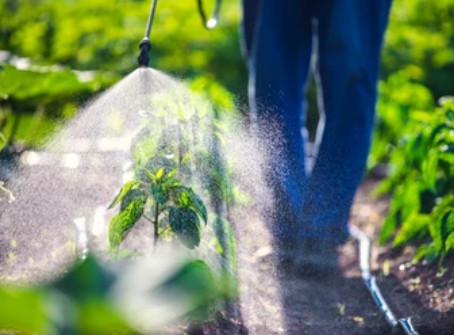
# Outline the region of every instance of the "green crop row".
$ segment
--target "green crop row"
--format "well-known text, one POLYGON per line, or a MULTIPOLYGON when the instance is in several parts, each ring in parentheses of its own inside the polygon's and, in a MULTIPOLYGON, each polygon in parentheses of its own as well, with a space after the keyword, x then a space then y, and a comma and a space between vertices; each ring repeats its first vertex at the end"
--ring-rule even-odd
POLYGON ((389 130, 393 130, 398 137, 394 138, 394 144, 390 144, 389 163, 391 170, 390 175, 384 180, 376 191, 378 195, 391 194, 390 210, 381 231, 380 242, 383 243, 392 238, 393 246, 397 247, 412 243, 418 246, 415 256, 416 260, 425 259, 430 262, 438 259, 441 265, 446 256, 454 252, 454 97, 446 97, 440 99, 438 108, 415 110, 399 123, 387 123, 389 130))

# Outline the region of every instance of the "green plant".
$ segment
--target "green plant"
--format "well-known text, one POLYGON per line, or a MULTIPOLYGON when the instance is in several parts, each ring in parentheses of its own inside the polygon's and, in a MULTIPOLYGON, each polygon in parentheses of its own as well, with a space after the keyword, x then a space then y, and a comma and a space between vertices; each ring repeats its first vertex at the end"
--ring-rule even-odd
POLYGON ((110 208, 120 203, 120 212, 112 218, 109 228, 109 240, 111 248, 116 250, 124 239, 128 231, 143 217, 153 225, 153 244, 156 249, 160 237, 168 231, 174 233, 185 246, 192 249, 199 245, 201 237, 201 220, 207 223, 207 210, 201 198, 190 187, 186 186, 178 179, 176 162, 164 157, 155 157, 148 162, 135 179, 125 184, 109 207, 110 208))
POLYGON ((154 333, 167 324, 174 324, 181 318, 197 321, 204 317, 217 299, 231 294, 225 289, 217 284, 222 278, 216 277, 205 263, 199 260, 172 263, 166 257, 157 259, 152 263, 147 260, 142 260, 141 267, 137 268, 122 265, 122 271, 114 272, 99 263, 95 257, 90 255, 79 263, 60 277, 46 284, 17 286, 0 283, 0 334, 91 334, 95 335, 108 334, 139 334, 143 333, 136 330, 139 317, 145 313, 147 333, 154 333), (141 296, 141 305, 136 303, 137 296, 141 296), (144 266, 153 271, 142 271, 144 266), (162 297, 172 297, 163 301, 162 297))
POLYGON ((438 258, 441 265, 448 254, 454 251, 454 97, 445 97, 440 100, 440 107, 430 112, 413 113, 410 121, 402 130, 403 136, 391 153, 390 162, 394 169, 390 176, 382 182, 377 190, 377 194, 384 194, 390 192, 392 196, 390 210, 381 231, 380 242, 383 243, 393 237, 393 245, 397 247, 412 242, 418 243, 419 247, 415 255, 416 259, 424 258, 430 262, 438 258))
POLYGON ((428 88, 411 80, 401 71, 393 74, 379 84, 379 99, 377 103, 377 115, 372 146, 368 161, 368 169, 374 168, 378 164, 390 161, 389 157, 394 147, 398 144, 402 137, 404 128, 409 124, 412 119, 412 114, 417 113, 421 114, 425 113, 430 114, 434 104, 431 93, 428 88))

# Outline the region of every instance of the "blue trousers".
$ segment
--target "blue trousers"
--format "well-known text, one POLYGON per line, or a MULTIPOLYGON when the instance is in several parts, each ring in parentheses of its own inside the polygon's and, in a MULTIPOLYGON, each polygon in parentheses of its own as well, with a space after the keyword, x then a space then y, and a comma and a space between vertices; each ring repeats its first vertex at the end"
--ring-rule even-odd
POLYGON ((347 240, 349 214, 355 193, 363 175, 370 146, 376 104, 380 54, 383 37, 387 24, 391 0, 243 0, 243 41, 249 69, 249 94, 252 124, 267 144, 268 155, 267 178, 274 191, 277 204, 272 227, 275 236, 285 238, 313 237, 330 240, 340 244, 347 240), (317 46, 317 71, 319 77, 321 97, 319 107, 321 120, 316 142, 317 152, 312 169, 305 168, 306 149, 304 88, 309 77, 314 44, 317 46))

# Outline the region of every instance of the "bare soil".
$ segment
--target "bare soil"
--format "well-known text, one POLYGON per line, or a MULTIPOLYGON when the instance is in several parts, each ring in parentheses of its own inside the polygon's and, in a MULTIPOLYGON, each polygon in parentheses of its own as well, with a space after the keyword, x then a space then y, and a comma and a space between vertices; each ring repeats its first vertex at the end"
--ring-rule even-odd
MULTIPOLYGON (((236 314, 218 316, 217 320, 190 334, 255 334, 259 335, 276 334, 330 335, 372 335, 391 334, 392 330, 379 312, 363 283, 359 271, 356 242, 352 240, 340 248, 340 271, 323 276, 282 275, 279 268, 263 260, 274 253, 269 235, 259 221, 248 223, 238 238, 240 295, 236 314)), ((356 225, 364 231, 372 241, 372 267, 383 295, 397 318, 411 317, 416 330, 421 334, 454 335, 454 263, 452 259, 446 263, 447 270, 439 272, 436 265, 412 264, 413 249, 409 247, 399 250, 392 249, 390 245, 378 246, 376 242, 382 220, 388 208, 388 199, 372 199, 371 192, 377 182, 373 181, 366 181, 358 192, 352 214, 351 224, 356 225)))

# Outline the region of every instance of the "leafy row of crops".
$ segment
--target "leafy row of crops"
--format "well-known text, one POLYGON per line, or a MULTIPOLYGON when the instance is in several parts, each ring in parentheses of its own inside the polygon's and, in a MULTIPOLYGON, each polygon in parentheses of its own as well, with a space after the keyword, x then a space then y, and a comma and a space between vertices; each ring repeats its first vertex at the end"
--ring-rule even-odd
POLYGON ((427 110, 414 110, 408 120, 399 128, 400 136, 390 152, 389 163, 392 169, 389 177, 384 180, 376 191, 378 195, 391 194, 390 210, 381 231, 380 242, 384 243, 392 238, 393 245, 397 247, 411 243, 415 243, 418 247, 415 256, 417 260, 424 259, 430 262, 438 259, 441 265, 446 256, 454 252, 454 97, 446 97, 439 100, 440 107, 427 110))

